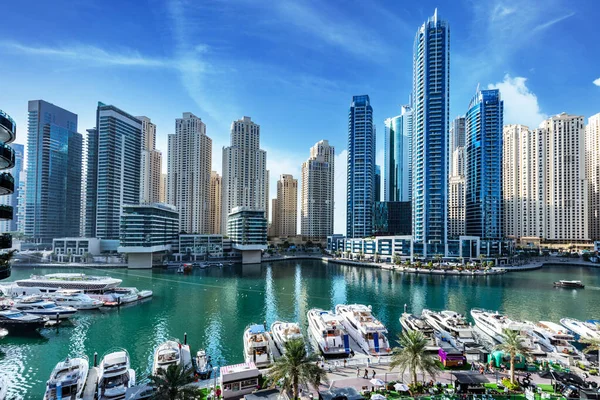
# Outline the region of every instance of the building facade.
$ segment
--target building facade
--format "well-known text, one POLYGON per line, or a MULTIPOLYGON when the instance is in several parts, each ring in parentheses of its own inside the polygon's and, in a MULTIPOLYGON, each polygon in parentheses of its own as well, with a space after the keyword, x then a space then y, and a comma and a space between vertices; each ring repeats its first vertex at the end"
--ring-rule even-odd
POLYGON ((301 210, 301 235, 306 240, 325 242, 326 237, 333 234, 334 220, 334 188, 335 166, 335 148, 326 140, 320 140, 310 150, 310 156, 302 165, 302 187, 301 210))
POLYGON ((167 202, 177 207, 180 219, 180 231, 186 233, 198 233, 203 234, 211 232, 210 219, 212 147, 212 139, 206 135, 206 126, 200 118, 186 111, 181 118, 176 119, 176 125, 175 134, 170 134, 168 140, 168 179, 167 202))
POLYGON ((160 184, 159 195, 159 202, 162 203, 167 203, 167 186, 168 174, 162 173, 161 174, 160 184))
POLYGON ((155 144, 156 140, 156 126, 147 116, 138 116, 137 118, 142 122, 142 146, 141 150, 140 203, 145 204, 156 203, 160 202, 161 169, 162 167, 162 156, 161 152, 156 150, 155 144))
POLYGON ((13 208, 13 216, 12 220, 0 221, 0 232, 19 232, 20 218, 21 216, 18 212, 18 203, 19 199, 22 195, 21 191, 24 189, 24 171, 23 167, 24 157, 24 145, 13 143, 11 146, 14 151, 15 157, 15 161, 14 165, 9 172, 13 178, 14 182, 14 193, 0 197, 0 205, 6 205, 13 208))
MULTIPOLYGON (((8 144, 12 143, 16 137, 16 122, 7 114, 0 109, 0 170, 12 169, 15 165, 15 152, 8 144)), ((13 176, 8 172, 2 172, 0 175, 0 196, 12 195, 15 189, 13 176)), ((11 221, 14 217, 14 206, 6 204, 0 204, 0 221, 11 221)), ((7 249, 12 247, 12 236, 4 231, 0 231, 0 249, 7 249)), ((8 261, 0 264, 0 280, 10 277, 11 273, 11 266, 8 261)))
POLYGON ((29 101, 28 107, 27 186, 25 234, 35 244, 51 246, 52 239, 57 237, 78 236, 80 232, 80 222, 83 138, 77 131, 77 115, 43 100, 29 101))
POLYGON ((231 139, 230 146, 223 148, 222 209, 222 231, 227 230, 228 216, 232 209, 236 207, 248 207, 262 210, 265 218, 268 218, 268 173, 266 169, 266 151, 260 149, 260 126, 252 121, 250 117, 245 116, 241 119, 233 122, 231 126, 231 139))
POLYGON ((449 104, 450 46, 450 32, 448 23, 438 18, 436 10, 432 18, 428 19, 418 30, 414 41, 412 107, 413 111, 412 170, 412 196, 413 234, 416 242, 423 243, 425 254, 435 254, 444 253, 443 248, 447 238, 447 198, 448 192, 447 187, 449 167, 448 156, 449 104))
POLYGON ((585 133, 585 149, 586 171, 586 177, 588 181, 588 191, 589 235, 591 240, 600 241, 600 147, 600 112, 589 118, 585 133))
POLYGON ((401 110, 401 114, 397 116, 385 120, 384 157, 384 200, 396 202, 399 201, 411 201, 412 187, 412 143, 413 115, 410 105, 404 105, 401 110))
POLYGON ((347 186, 347 222, 346 231, 349 238, 370 236, 372 232, 372 212, 375 202, 375 181, 376 167, 375 163, 376 151, 376 134, 373 122, 373 112, 368 95, 353 96, 349 112, 348 141, 347 186))
POLYGON ((279 229, 280 225, 279 220, 279 207, 278 198, 273 198, 271 204, 271 221, 268 227, 268 236, 274 238, 279 236, 279 229))
POLYGON ((215 171, 211 171, 210 190, 210 211, 209 215, 210 233, 213 234, 221 234, 221 227, 222 205, 222 179, 220 175, 215 171))
POLYGON ((503 103, 498 89, 477 91, 469 106, 466 116, 465 127, 465 230, 467 236, 478 236, 483 240, 498 241, 504 239, 503 228, 502 164, 503 108, 503 103))
POLYGON ((293 178, 293 176, 288 174, 282 174, 277 183, 277 193, 278 219, 279 226, 278 229, 278 236, 284 237, 297 236, 297 218, 298 214, 297 209, 298 198, 297 194, 298 190, 298 180, 293 178))
POLYGON ((240 251, 242 254, 242 264, 249 264, 260 263, 262 251, 267 248, 267 220, 263 209, 254 209, 250 207, 234 207, 228 215, 227 234, 231 240, 233 249, 240 251))
POLYGON ((409 201, 397 202, 385 201, 375 203, 373 215, 373 235, 378 236, 401 235, 411 235, 412 231, 412 221, 411 202, 409 201))

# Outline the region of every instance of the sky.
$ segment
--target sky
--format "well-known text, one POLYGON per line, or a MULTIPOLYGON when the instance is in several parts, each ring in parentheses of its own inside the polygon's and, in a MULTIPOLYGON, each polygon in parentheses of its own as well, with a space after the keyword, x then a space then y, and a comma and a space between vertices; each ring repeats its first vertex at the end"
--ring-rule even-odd
POLYGON ((408 101, 412 83, 412 47, 417 29, 438 7, 438 17, 449 21, 451 33, 451 117, 463 114, 477 88, 499 88, 505 105, 505 123, 520 123, 535 127, 546 117, 563 111, 588 117, 600 111, 600 57, 596 16, 600 14, 600 2, 593 0, 487 0, 425 1, 372 0, 368 1, 256 0, 151 0, 147 1, 85 0, 26 1, 3 6, 3 22, 0 26, 0 73, 3 78, 0 93, 0 107, 18 122, 18 143, 26 143, 27 100, 42 99, 78 114, 80 133, 94 126, 97 101, 114 105, 134 115, 148 115, 157 126, 157 148, 163 151, 163 168, 166 172, 167 134, 174 133, 175 119, 189 111, 202 118, 213 141, 213 169, 221 172, 222 147, 229 144, 230 123, 246 115, 261 126, 261 147, 267 151, 267 165, 270 172, 270 198, 276 197, 276 181, 281 173, 289 173, 300 179, 301 163, 307 159, 311 145, 325 138, 336 148, 335 233, 345 233, 347 133, 348 109, 353 95, 369 94, 378 131, 377 160, 383 162, 383 120, 399 113, 400 106, 408 101))

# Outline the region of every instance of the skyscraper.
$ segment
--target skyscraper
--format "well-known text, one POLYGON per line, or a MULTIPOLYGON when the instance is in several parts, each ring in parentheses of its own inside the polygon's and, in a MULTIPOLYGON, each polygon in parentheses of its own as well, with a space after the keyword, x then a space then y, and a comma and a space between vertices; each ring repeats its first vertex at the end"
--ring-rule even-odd
POLYGON ((7 205, 13 207, 13 216, 12 220, 0 221, 0 232, 17 232, 20 221, 20 216, 18 212, 18 200, 24 187, 22 183, 24 176, 23 164, 24 160, 24 145, 14 143, 10 146, 13 148, 15 156, 15 163, 13 168, 11 168, 9 172, 12 176, 14 180, 14 193, 0 197, 0 205, 7 205))
POLYGON ((483 240, 503 240, 502 183, 502 163, 503 103, 498 89, 478 91, 471 101, 466 115, 465 130, 465 231, 468 236, 478 236, 483 240))
POLYGON ((209 215, 210 223, 210 233, 215 234, 221 234, 221 227, 222 205, 222 179, 220 175, 215 171, 211 171, 210 186, 210 211, 209 215))
POLYGON ((77 132, 77 115, 43 100, 35 100, 28 103, 28 152, 26 214, 25 234, 36 243, 51 244, 53 238, 70 236, 75 237, 79 236, 81 199, 82 161, 82 135, 77 132))
POLYGON ((375 195, 374 199, 376 203, 381 201, 381 183, 382 179, 381 172, 381 168, 378 164, 375 167, 375 195))
POLYGON ((279 222, 278 235, 284 237, 297 236, 297 202, 298 180, 293 178, 293 176, 288 174, 282 174, 277 183, 277 201, 279 222))
MULTIPOLYGON (((7 114, 0 109, 0 170, 12 169, 15 165, 15 154, 12 148, 8 144, 14 141, 16 137, 16 122, 7 114)), ((13 176, 8 172, 4 172, 0 174, 0 196, 10 195, 14 193, 15 187, 13 176)), ((13 219, 15 213, 14 206, 3 204, 0 207, 0 221, 9 221, 13 219)), ((12 247, 12 238, 10 234, 3 231, 0 236, 0 248, 5 249, 12 247)), ((0 266, 0 279, 5 279, 11 276, 11 264, 8 262, 3 262, 0 266)))
POLYGON ((370 236, 372 232, 372 215, 375 202, 375 168, 376 134, 373 122, 373 112, 368 94, 353 97, 349 112, 348 143, 348 155, 347 174, 348 178, 347 191, 347 225, 346 229, 348 238, 360 238, 370 236))
POLYGON ((233 122, 231 126, 231 139, 230 146, 223 148, 223 158, 222 199, 223 203, 222 214, 222 232, 226 231, 228 215, 234 207, 248 207, 265 211, 265 218, 268 218, 268 174, 266 168, 266 151, 260 149, 260 126, 252 121, 250 117, 245 116, 241 119, 233 122))
POLYGON ((85 185, 83 198, 85 202, 84 209, 85 221, 83 233, 85 237, 91 238, 96 236, 97 183, 98 179, 98 132, 96 128, 86 129, 85 144, 85 168, 83 172, 85 175, 85 185))
POLYGON ((168 140, 168 179, 167 202, 177 207, 180 219, 180 231, 187 233, 209 233, 212 229, 210 225, 210 204, 212 149, 212 139, 206 135, 206 126, 200 118, 186 111, 181 118, 176 119, 176 125, 175 134, 170 134, 168 140))
POLYGON ((600 151, 600 113, 589 117, 585 133, 585 149, 586 171, 586 177, 588 181, 589 227, 589 233, 590 239, 596 241, 600 240, 600 151))
POLYGON ((137 117, 142 123, 142 137, 140 190, 140 203, 144 203, 148 204, 160 202, 160 185, 162 162, 162 156, 161 152, 156 150, 155 146, 156 136, 156 126, 147 116, 139 116, 137 117))
MULTIPOLYGON (((96 232, 95 236, 101 239, 119 240, 120 222, 123 205, 138 204, 140 199, 140 182, 142 123, 139 119, 114 106, 98 102, 97 117, 96 147, 92 150, 90 144, 95 140, 91 139, 87 149, 91 156, 97 154, 96 166, 91 169, 97 168, 97 179, 95 188, 87 192, 87 203, 95 202, 95 226, 91 227, 96 232)), ((95 184, 88 179, 88 186, 95 184)))
POLYGON ((448 157, 448 136, 449 120, 450 32, 448 22, 438 19, 437 8, 434 15, 423 24, 417 32, 414 43, 413 66, 413 86, 412 97, 413 119, 412 198, 413 228, 415 241, 424 243, 424 254, 443 254, 447 235, 447 185, 449 168, 448 157))
POLYGON ((412 144, 413 116, 411 108, 408 104, 401 107, 401 114, 385 120, 384 159, 384 201, 410 201, 412 189, 412 167, 411 163, 412 157, 412 144))
POLYGON ((271 210, 271 222, 269 232, 268 231, 269 236, 274 237, 279 237, 279 225, 280 227, 279 218, 279 211, 278 200, 279 199, 276 198, 272 199, 271 210))
POLYGON ((161 174, 160 186, 159 195, 159 202, 162 203, 167 203, 167 182, 168 174, 162 173, 161 174))
POLYGON ((320 140, 310 150, 310 157, 302 164, 302 187, 301 210, 301 234, 304 240, 319 241, 325 241, 328 236, 334 234, 334 187, 335 165, 335 148, 326 140, 320 140))

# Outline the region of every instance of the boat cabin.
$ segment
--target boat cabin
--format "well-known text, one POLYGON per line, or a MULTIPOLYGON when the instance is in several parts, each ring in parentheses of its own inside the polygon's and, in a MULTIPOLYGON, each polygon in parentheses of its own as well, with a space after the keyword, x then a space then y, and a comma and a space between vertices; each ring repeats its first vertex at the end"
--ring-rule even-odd
POLYGON ((255 391, 259 386, 259 378, 261 374, 259 370, 253 362, 246 363, 221 367, 219 380, 220 385, 223 390, 222 395, 224 399, 229 399, 240 398, 255 391))

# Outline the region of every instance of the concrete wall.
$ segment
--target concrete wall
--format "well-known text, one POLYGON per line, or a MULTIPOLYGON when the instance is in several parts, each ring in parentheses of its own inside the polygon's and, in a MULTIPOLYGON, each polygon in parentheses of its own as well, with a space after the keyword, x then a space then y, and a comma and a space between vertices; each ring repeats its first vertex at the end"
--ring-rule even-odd
POLYGON ((152 267, 153 254, 149 252, 147 253, 127 253, 128 261, 128 269, 151 269, 152 267))

